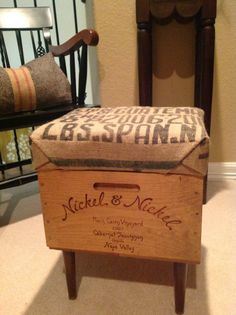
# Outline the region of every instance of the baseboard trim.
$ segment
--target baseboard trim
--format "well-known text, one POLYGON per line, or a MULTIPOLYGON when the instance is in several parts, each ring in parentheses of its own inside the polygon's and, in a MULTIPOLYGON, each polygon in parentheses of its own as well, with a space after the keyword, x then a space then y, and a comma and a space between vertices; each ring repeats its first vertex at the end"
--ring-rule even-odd
POLYGON ((210 162, 209 165, 208 172, 208 176, 209 180, 223 180, 227 179, 236 180, 236 162, 210 162))

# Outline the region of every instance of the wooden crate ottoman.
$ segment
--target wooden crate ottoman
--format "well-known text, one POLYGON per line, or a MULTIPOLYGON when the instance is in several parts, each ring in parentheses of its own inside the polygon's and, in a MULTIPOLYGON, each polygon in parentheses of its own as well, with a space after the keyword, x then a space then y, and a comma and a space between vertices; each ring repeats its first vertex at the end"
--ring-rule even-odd
POLYGON ((116 108, 96 108, 75 110, 60 118, 37 128, 31 135, 34 164, 38 173, 47 245, 51 248, 64 250, 69 298, 76 298, 74 251, 83 251, 162 260, 174 262, 176 313, 183 313, 187 263, 200 263, 201 237, 201 217, 203 186, 203 178, 207 170, 208 146, 209 141, 203 122, 203 111, 197 108, 183 107, 172 108, 168 107, 120 107, 116 108))

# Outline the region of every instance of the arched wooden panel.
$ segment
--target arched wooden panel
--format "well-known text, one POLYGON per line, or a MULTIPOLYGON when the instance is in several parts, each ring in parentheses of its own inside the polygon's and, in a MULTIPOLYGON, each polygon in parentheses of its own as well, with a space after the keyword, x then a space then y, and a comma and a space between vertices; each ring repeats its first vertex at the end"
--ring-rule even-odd
POLYGON ((157 21, 161 23, 165 23, 170 21, 174 18, 184 22, 186 19, 186 21, 190 20, 196 16, 202 6, 203 2, 203 0, 150 0, 150 10, 152 15, 157 21))

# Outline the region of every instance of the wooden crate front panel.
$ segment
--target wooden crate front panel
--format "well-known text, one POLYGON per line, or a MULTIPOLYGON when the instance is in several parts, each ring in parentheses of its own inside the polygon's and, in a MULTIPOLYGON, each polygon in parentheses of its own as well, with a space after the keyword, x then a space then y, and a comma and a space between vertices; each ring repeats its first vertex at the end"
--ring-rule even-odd
POLYGON ((39 178, 47 245, 51 248, 81 250, 115 254, 146 258, 198 263, 200 258, 202 191, 202 178, 183 175, 168 175, 126 172, 67 171, 57 170, 53 171, 39 171, 39 178))

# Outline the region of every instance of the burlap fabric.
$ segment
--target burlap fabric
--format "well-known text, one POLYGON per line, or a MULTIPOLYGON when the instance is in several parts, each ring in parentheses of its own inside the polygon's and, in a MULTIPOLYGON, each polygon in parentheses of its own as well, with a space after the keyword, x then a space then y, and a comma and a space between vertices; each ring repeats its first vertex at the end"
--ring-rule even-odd
POLYGON ((72 103, 71 90, 69 82, 64 74, 55 61, 51 53, 49 53, 44 56, 34 60, 17 69, 9 68, 0 68, 0 115, 11 114, 9 113, 24 111, 31 111, 37 109, 43 109, 72 103))
POLYGON ((204 114, 201 109, 186 107, 120 107, 116 108, 96 108, 75 110, 60 118, 46 124, 36 129, 31 136, 35 169, 64 169, 137 171, 150 172, 194 174, 205 175, 207 167, 209 139, 204 126, 203 119, 204 114))

